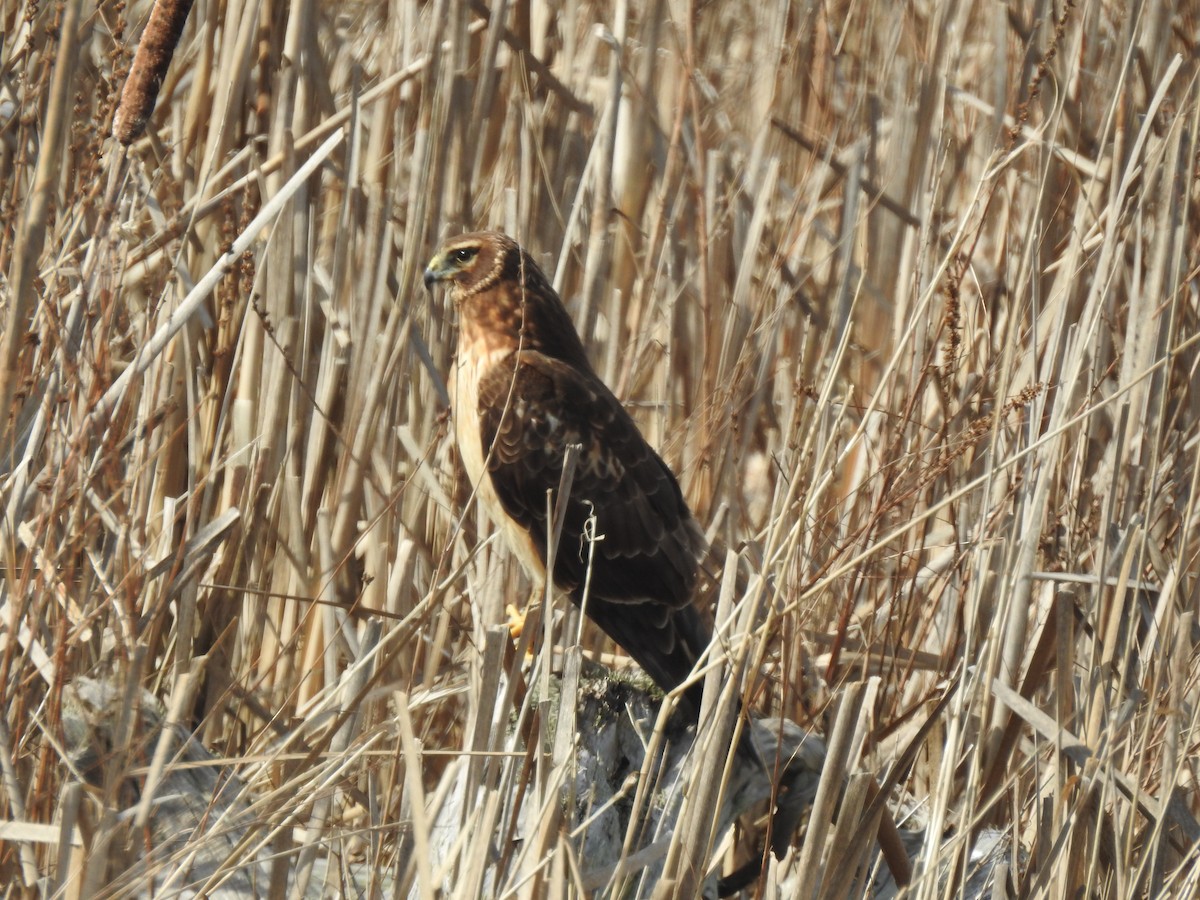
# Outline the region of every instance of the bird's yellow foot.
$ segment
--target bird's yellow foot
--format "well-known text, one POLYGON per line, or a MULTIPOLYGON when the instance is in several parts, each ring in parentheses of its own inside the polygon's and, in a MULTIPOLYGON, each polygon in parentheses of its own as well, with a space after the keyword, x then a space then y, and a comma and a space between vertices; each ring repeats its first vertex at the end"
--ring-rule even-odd
POLYGON ((513 640, 515 641, 519 639, 524 629, 526 617, 526 611, 511 603, 506 606, 505 610, 508 617, 508 629, 513 640))

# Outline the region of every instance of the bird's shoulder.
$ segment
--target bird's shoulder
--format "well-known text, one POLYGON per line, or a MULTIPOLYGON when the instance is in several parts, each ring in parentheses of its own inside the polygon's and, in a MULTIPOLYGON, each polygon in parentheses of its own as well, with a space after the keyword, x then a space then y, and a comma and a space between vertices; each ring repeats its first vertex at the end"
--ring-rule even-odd
POLYGON ((537 457, 550 464, 561 466, 561 458, 568 445, 580 445, 580 465, 596 474, 619 478, 621 457, 645 455, 637 451, 646 443, 623 406, 594 372, 538 351, 519 351, 501 358, 479 375, 478 412, 484 447, 492 447, 493 469, 523 458, 537 457))

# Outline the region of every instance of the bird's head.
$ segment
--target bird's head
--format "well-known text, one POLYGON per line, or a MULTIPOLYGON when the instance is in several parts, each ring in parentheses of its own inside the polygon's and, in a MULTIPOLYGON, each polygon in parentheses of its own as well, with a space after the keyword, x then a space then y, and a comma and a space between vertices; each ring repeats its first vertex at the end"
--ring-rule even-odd
POLYGON ((452 298, 457 302, 485 290, 495 284, 508 269, 515 271, 519 266, 520 250, 517 244, 505 235, 493 232, 481 232, 458 236, 445 242, 426 267, 423 278, 426 288, 431 290, 435 283, 444 283, 451 287, 452 298))
POLYGON ((460 345, 483 346, 490 350, 526 348, 565 361, 578 368, 590 371, 585 351, 569 315, 551 284, 532 257, 509 236, 496 232, 478 232, 454 237, 446 241, 430 261, 424 273, 424 284, 431 289, 436 282, 446 284, 458 316, 460 345))

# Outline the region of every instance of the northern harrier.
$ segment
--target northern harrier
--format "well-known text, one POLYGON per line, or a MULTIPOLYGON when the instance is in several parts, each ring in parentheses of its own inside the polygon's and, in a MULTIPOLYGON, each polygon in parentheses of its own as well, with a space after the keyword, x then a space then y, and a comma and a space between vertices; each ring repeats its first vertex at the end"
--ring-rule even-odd
MULTIPOLYGON (((500 526, 535 584, 544 577, 547 552, 547 490, 557 490, 568 445, 581 445, 554 566, 553 581, 667 692, 682 684, 709 643, 710 634, 693 603, 705 541, 671 471, 644 438, 619 401, 594 372, 567 311, 535 261, 509 237, 492 231, 452 237, 435 255, 424 272, 425 286, 446 283, 459 316, 458 352, 450 388, 457 442, 467 473, 487 514, 500 526), (590 516, 595 515, 594 544, 584 534, 590 516)), ((696 682, 682 697, 690 716, 698 717, 702 686, 696 682)))

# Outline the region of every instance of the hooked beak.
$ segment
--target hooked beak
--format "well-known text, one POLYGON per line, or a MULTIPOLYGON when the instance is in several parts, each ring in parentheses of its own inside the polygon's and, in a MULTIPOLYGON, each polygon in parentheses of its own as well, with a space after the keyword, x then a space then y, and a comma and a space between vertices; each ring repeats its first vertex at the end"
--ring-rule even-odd
POLYGON ((423 282, 426 289, 431 290, 433 285, 448 274, 444 260, 440 254, 433 257, 429 262, 423 274, 423 282))

